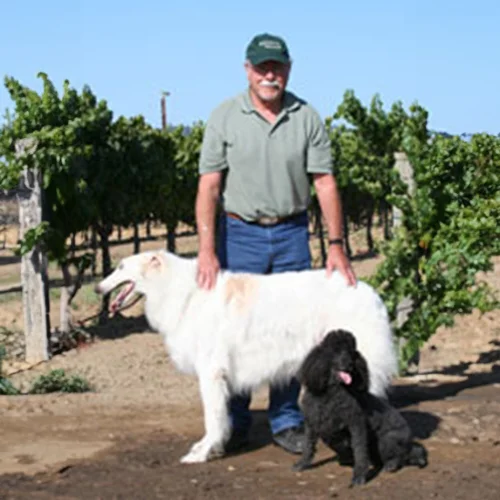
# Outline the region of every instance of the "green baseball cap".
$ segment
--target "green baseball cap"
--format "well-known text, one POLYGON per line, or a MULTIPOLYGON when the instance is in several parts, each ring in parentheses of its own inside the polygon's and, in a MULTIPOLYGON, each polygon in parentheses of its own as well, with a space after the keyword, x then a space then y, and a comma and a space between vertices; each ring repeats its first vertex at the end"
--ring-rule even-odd
POLYGON ((286 64, 290 62, 289 52, 285 41, 280 37, 266 33, 263 33, 255 36, 248 45, 246 52, 246 57, 253 65, 257 65, 263 62, 271 60, 280 62, 286 64))

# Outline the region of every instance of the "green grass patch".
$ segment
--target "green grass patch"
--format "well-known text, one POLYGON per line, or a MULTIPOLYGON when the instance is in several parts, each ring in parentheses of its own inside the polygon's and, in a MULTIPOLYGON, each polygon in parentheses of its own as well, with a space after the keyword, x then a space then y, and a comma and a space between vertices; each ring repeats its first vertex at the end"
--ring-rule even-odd
MULTIPOLYGON (((77 375, 69 375, 62 369, 54 369, 46 374, 42 375, 35 379, 30 388, 25 394, 47 394, 56 392, 67 393, 82 393, 92 391, 92 386, 87 380, 77 375)), ((0 344, 0 395, 5 395, 10 396, 23 394, 20 390, 15 387, 9 379, 3 376, 2 367, 2 362, 5 356, 5 347, 0 344)))
POLYGON ((4 346, 0 344, 0 395, 17 395, 20 393, 18 389, 16 389, 13 385, 8 379, 3 376, 2 367, 2 362, 6 352, 4 346))
POLYGON ((95 306, 100 305, 102 301, 102 297, 95 292, 95 285, 91 283, 85 285, 81 288, 75 298, 78 299, 78 302, 91 306, 95 306))
POLYGON ((44 375, 42 375, 34 381, 29 391, 29 394, 45 394, 57 392, 68 393, 82 393, 92 391, 91 384, 83 378, 77 375, 69 375, 62 369, 55 369, 44 375))
POLYGON ((18 292, 12 292, 4 293, 0 294, 0 304, 5 304, 20 300, 22 296, 22 292, 20 291, 18 292))

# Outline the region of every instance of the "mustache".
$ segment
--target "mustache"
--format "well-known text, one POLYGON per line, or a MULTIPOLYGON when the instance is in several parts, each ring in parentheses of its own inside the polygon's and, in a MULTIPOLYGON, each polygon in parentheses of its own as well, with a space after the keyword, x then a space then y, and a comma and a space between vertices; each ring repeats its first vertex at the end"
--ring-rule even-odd
POLYGON ((277 89, 281 89, 281 85, 277 82, 276 81, 262 80, 259 84, 260 86, 273 88, 277 89))

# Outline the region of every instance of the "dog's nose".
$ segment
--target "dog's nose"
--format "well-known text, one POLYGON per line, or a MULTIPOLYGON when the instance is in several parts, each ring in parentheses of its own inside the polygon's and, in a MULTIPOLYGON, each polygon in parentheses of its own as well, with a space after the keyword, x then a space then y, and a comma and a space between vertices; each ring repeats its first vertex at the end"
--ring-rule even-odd
POLYGON ((95 293, 97 294, 101 294, 101 289, 99 284, 96 284, 94 288, 95 293))

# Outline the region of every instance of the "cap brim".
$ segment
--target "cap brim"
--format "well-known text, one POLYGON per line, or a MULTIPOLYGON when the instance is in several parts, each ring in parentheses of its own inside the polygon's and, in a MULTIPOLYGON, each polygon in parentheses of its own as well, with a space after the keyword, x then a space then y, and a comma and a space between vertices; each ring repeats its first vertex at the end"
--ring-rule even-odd
POLYGON ((265 62, 270 61, 274 61, 279 62, 283 64, 288 64, 290 61, 287 57, 281 54, 276 54, 274 55, 268 54, 264 55, 258 56, 253 56, 248 58, 252 65, 258 65, 265 62))

